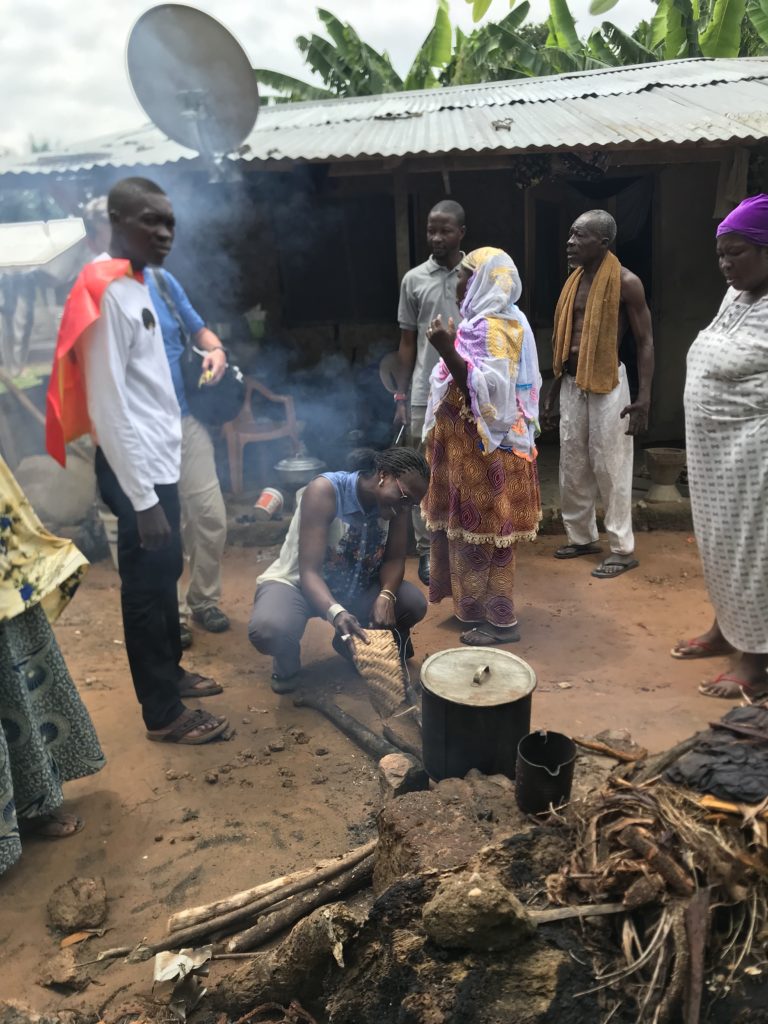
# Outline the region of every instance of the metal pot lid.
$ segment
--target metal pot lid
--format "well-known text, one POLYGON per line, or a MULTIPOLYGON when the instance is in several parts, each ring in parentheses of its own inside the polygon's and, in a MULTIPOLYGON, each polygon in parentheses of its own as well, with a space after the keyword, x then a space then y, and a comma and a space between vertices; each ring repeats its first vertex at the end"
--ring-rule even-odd
POLYGON ((425 689, 436 696, 456 704, 478 707, 490 707, 511 703, 530 695, 536 686, 536 675, 532 667, 516 655, 491 647, 465 647, 448 649, 430 656, 423 664, 421 670, 421 681, 425 689))
POLYGON ((285 458, 279 461, 274 468, 279 471, 316 471, 325 468, 325 463, 320 459, 307 455, 298 455, 285 458))

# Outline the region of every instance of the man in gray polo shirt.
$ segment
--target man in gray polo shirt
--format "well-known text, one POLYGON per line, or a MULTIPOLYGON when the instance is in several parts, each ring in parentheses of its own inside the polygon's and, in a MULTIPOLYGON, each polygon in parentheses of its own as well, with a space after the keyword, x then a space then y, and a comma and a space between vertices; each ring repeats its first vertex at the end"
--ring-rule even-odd
MULTIPOLYGON (((401 286, 398 315, 400 329, 399 362, 394 422, 397 427, 408 422, 407 411, 408 390, 410 385, 410 439, 414 446, 421 446, 426 407, 428 400, 430 375, 439 358, 437 352, 428 342, 426 332, 432 320, 440 313, 445 324, 452 316, 457 325, 460 319, 456 296, 456 282, 459 264, 464 255, 460 248, 465 232, 465 216, 463 208, 453 200, 442 200, 429 213, 427 225, 427 240, 431 254, 428 260, 405 274, 401 286)), ((415 508, 412 513, 419 560, 419 577, 426 586, 429 582, 429 550, 430 538, 419 509, 415 508)))

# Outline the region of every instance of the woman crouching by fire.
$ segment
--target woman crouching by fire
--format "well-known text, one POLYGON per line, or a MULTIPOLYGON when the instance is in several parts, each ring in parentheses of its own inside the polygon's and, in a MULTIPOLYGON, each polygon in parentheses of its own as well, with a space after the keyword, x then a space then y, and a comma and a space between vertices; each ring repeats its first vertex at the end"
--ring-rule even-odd
POLYGON ((394 630, 405 658, 412 656, 410 629, 425 617, 428 602, 418 588, 403 580, 411 511, 426 495, 430 471, 424 456, 411 448, 391 448, 382 452, 362 449, 350 455, 350 471, 322 473, 297 495, 297 507, 279 556, 259 578, 249 628, 250 642, 262 653, 273 657, 272 689, 279 694, 293 691, 300 668, 300 642, 310 617, 324 617, 334 628, 333 648, 348 657, 346 642, 352 635, 366 640, 365 627, 394 630))

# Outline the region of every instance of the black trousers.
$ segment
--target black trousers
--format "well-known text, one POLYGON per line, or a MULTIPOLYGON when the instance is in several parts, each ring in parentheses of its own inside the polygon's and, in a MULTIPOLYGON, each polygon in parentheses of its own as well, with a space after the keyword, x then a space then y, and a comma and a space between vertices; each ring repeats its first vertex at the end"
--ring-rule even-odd
POLYGON ((155 491, 171 527, 171 543, 158 551, 148 551, 141 546, 135 512, 101 450, 97 449, 95 461, 96 476, 102 499, 118 520, 118 562, 121 581, 121 601, 126 650, 136 695, 141 706, 144 722, 148 729, 164 728, 182 713, 184 708, 178 693, 178 684, 183 675, 180 665, 182 653, 180 635, 177 584, 183 568, 178 489, 176 485, 155 485, 155 491))

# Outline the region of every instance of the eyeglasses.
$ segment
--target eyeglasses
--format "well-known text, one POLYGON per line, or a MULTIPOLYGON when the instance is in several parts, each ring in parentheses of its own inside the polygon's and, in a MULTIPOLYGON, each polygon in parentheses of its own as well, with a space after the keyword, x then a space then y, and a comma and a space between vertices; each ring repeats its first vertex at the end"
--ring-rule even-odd
POLYGON ((400 483, 398 478, 395 477, 395 481, 400 492, 401 498, 400 500, 405 504, 409 506, 415 507, 420 503, 414 500, 412 497, 405 492, 400 483))

